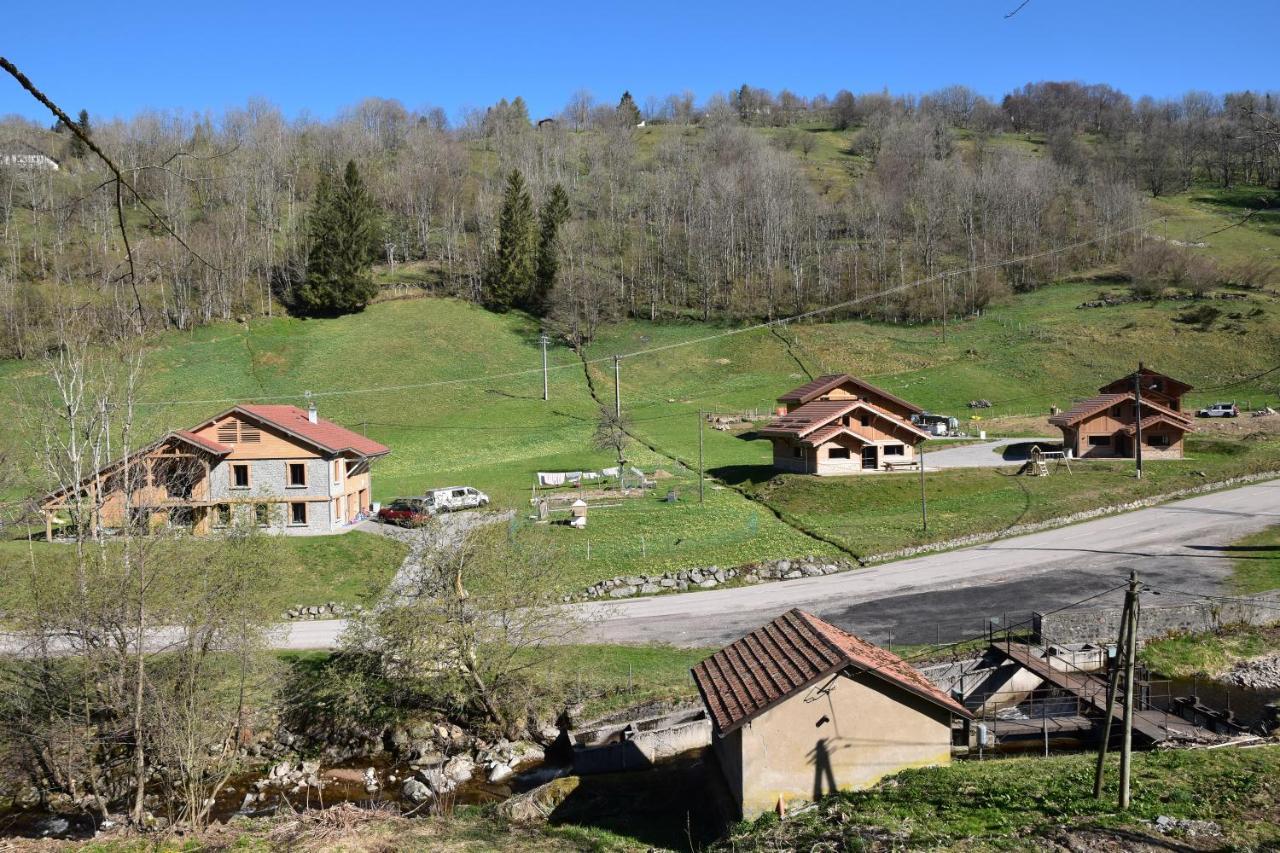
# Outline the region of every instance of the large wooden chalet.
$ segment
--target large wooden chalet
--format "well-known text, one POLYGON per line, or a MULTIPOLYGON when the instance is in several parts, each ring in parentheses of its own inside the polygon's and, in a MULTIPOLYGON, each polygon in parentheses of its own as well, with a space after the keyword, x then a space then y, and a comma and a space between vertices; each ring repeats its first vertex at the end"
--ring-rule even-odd
MULTIPOLYGON (((1050 417, 1049 422, 1062 431, 1064 448, 1078 458, 1135 458, 1138 418, 1138 390, 1135 386, 1135 378, 1133 374, 1102 386, 1098 395, 1075 403, 1070 410, 1050 417)), ((1141 393, 1141 426, 1144 458, 1182 458, 1185 434, 1194 431, 1191 416, 1183 412, 1181 399, 1193 386, 1141 366, 1137 375, 1141 393)))
POLYGON ((372 461, 391 452, 382 444, 317 416, 314 405, 307 410, 288 405, 243 405, 231 408, 190 429, 170 431, 156 441, 93 473, 81 482, 50 493, 40 501, 49 539, 57 526, 84 525, 93 530, 117 530, 127 526, 140 532, 173 527, 201 535, 239 525, 250 525, 288 534, 319 534, 339 531, 370 510, 370 468, 372 461))
POLYGON ((782 471, 823 475, 842 475, 889 469, 918 461, 917 449, 929 436, 925 430, 911 422, 911 415, 924 412, 921 408, 848 374, 833 374, 820 377, 779 397, 778 415, 758 433, 772 442, 774 467, 782 471))

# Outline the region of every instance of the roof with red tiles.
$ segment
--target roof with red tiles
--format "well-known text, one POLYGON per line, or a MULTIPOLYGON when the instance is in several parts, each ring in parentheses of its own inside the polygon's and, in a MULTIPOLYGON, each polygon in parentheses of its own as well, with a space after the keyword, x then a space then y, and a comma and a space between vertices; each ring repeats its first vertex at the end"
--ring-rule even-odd
MULTIPOLYGON (((1163 412, 1158 412, 1143 419, 1141 426, 1143 430, 1147 430, 1162 422, 1182 432, 1192 432, 1196 430, 1187 419, 1172 417, 1163 412)), ((1136 424, 1128 424, 1119 430, 1127 435, 1132 435, 1136 433, 1136 424)), ((1143 405, 1147 407, 1148 403, 1144 400, 1143 405)))
POLYGON ((844 429, 864 441, 868 440, 842 425, 839 419, 857 410, 864 410, 881 420, 905 429, 927 439, 930 434, 917 426, 862 400, 817 400, 803 405, 787 414, 778 416, 759 430, 760 435, 803 439, 805 443, 817 445, 844 429))
POLYGON ((389 448, 360 434, 319 417, 314 424, 310 421, 307 411, 291 405, 241 404, 205 422, 210 423, 235 412, 240 412, 327 451, 335 453, 351 452, 368 457, 382 456, 390 452, 389 448))
POLYGON ((804 385, 795 388, 778 398, 778 402, 787 403, 798 402, 804 404, 808 403, 835 389, 846 383, 850 383, 867 393, 878 395, 885 399, 896 403, 915 413, 923 413, 923 409, 865 381, 846 373, 821 376, 804 385))
POLYGON ((1117 403, 1130 399, 1132 394, 1118 393, 1116 394, 1102 394, 1076 402, 1071 409, 1049 418, 1049 423, 1058 426, 1073 426, 1088 417, 1104 410, 1117 403))
MULTIPOLYGON (((1102 394, 1077 402, 1070 410, 1049 418, 1049 424, 1071 427, 1086 419, 1103 411, 1118 403, 1136 400, 1135 394, 1130 391, 1122 393, 1102 394)), ((1176 411, 1145 397, 1141 404, 1143 408, 1182 422, 1189 427, 1192 418, 1184 413, 1176 411)))
POLYGON ((724 736, 824 678, 846 671, 853 677, 864 674, 900 688, 963 717, 973 716, 965 707, 939 689, 903 659, 800 609, 792 609, 729 645, 692 667, 692 675, 719 734, 724 736))

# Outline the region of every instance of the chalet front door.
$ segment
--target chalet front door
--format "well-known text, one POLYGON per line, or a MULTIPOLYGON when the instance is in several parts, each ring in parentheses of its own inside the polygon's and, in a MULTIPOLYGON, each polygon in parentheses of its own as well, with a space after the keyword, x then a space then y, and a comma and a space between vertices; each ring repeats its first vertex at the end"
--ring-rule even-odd
POLYGON ((862 450, 862 469, 874 470, 878 468, 878 448, 873 445, 869 446, 865 446, 862 450))

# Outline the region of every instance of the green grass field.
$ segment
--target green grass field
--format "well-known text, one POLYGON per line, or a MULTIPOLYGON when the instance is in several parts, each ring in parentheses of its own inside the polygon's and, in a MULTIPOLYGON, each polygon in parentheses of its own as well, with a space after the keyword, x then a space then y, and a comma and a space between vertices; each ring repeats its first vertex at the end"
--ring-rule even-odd
POLYGON ((877 789, 831 796, 819 808, 780 822, 771 814, 738 829, 715 849, 739 851, 868 849, 868 837, 879 837, 883 847, 942 850, 1044 850, 1055 837, 1062 849, 1198 849, 1162 837, 1149 825, 1157 816, 1215 821, 1225 837, 1214 840, 1233 849, 1268 849, 1280 840, 1276 819, 1280 790, 1280 747, 1251 750, 1140 752, 1133 757, 1132 808, 1123 814, 1114 808, 1118 759, 1112 755, 1104 799, 1092 797, 1094 757, 1087 755, 960 762, 948 767, 905 771, 877 789), (1066 828, 1085 833, 1072 844, 1061 845, 1066 828))
MULTIPOLYGON (((352 531, 338 535, 317 537, 278 537, 274 542, 270 606, 281 611, 296 605, 320 605, 331 601, 346 604, 371 604, 391 580, 407 552, 407 546, 396 539, 359 531, 352 531)), ((0 563, 7 581, 0 584, 0 612, 30 589, 31 566, 34 559, 40 586, 69 583, 75 546, 69 544, 0 540, 0 563)), ((195 559, 201 550, 213 548, 213 542, 194 542, 195 559)))
MULTIPOLYGON (((1108 278, 1063 284, 1005 298, 982 313, 941 327, 840 320, 742 332, 731 326, 631 321, 605 328, 584 352, 599 400, 613 402, 612 355, 639 353, 621 361, 621 396, 637 439, 628 455, 635 465, 671 472, 657 492, 675 488, 682 499, 673 505, 648 498, 593 512, 587 531, 518 524, 522 537, 562 549, 567 558, 550 588, 571 592, 605 576, 835 551, 803 530, 818 532, 861 555, 982 530, 986 532, 1277 465, 1280 453, 1273 440, 1199 438, 1190 443, 1188 461, 1152 463, 1147 480, 1134 482, 1123 465, 1089 463, 1072 475, 1033 480, 997 471, 950 471, 928 477, 931 519, 928 539, 919 531, 917 485, 910 476, 826 480, 771 476, 769 443, 742 432, 703 431, 706 470, 742 490, 708 487, 706 506, 696 506, 700 411, 769 413, 778 394, 823 372, 851 371, 931 410, 959 416, 971 427, 998 434, 1001 417, 1044 415, 1052 404, 1064 407, 1142 362, 1194 384, 1190 406, 1226 399, 1255 406, 1277 403, 1280 374, 1266 372, 1280 362, 1280 312, 1270 291, 1248 291, 1242 301, 1222 302, 1224 318, 1206 330, 1177 320, 1190 303, 1172 300, 1083 310, 1081 303, 1125 288, 1108 278), (994 403, 972 420, 966 402, 981 397, 994 403)), ((376 501, 448 485, 472 484, 524 518, 536 471, 599 468, 612 460, 590 445, 599 404, 589 391, 580 357, 562 344, 551 349, 550 402, 543 402, 537 324, 522 314, 496 315, 458 300, 435 297, 381 301, 360 314, 330 320, 262 319, 161 335, 150 348, 136 417, 139 440, 200 422, 238 400, 287 400, 301 404, 303 391, 314 391, 322 415, 386 443, 394 452, 374 467, 373 488, 376 501)), ((0 363, 0 403, 13 415, 0 421, 0 444, 23 476, 3 486, 7 500, 37 493, 45 486, 35 457, 41 422, 49 417, 49 389, 38 361, 0 363)), ((1169 236, 1189 237, 1236 222, 1260 203, 1251 191, 1198 191, 1153 202, 1153 209, 1170 213, 1169 236)), ((1205 252, 1224 263, 1273 256, 1280 245, 1270 209, 1209 239, 1205 252)), ((849 134, 815 129, 819 142, 808 158, 819 171, 850 169, 849 134)), ((411 266, 383 273, 386 280, 417 281, 431 273, 411 266)), ((321 561, 353 557, 313 544, 321 561)), ((339 587, 346 575, 337 567, 325 570, 339 587)), ((299 577, 298 597, 317 590, 299 577)), ((340 588, 325 599, 350 597, 352 590, 340 588)))

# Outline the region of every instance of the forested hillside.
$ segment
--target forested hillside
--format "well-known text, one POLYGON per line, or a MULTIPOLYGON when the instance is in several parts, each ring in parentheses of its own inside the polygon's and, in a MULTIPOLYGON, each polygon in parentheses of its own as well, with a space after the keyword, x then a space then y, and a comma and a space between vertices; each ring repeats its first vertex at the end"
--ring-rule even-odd
POLYGON ((83 116, 83 130, 120 165, 138 197, 123 192, 123 212, 135 263, 127 265, 110 173, 66 128, 46 129, 13 117, 0 121, 0 142, 31 144, 62 161, 59 172, 0 169, 0 353, 25 358, 56 344, 73 316, 105 338, 300 308, 297 294, 309 253, 307 222, 321 175, 354 159, 382 214, 380 280, 483 301, 491 283, 501 194, 512 170, 520 171, 535 203, 543 203, 558 184, 568 192, 568 218, 559 236, 549 326, 575 344, 596 337, 602 323, 626 317, 649 320, 776 318, 838 303, 853 303, 834 315, 917 321, 974 313, 999 295, 1111 264, 1146 282, 1201 290, 1217 284, 1261 285, 1274 273, 1265 257, 1209 262, 1175 245, 1141 238, 1154 216, 1180 213, 1144 202, 1198 185, 1257 188, 1241 207, 1265 214, 1280 183, 1280 105, 1272 94, 1188 95, 1177 101, 1138 100, 1105 86, 1045 82, 1026 86, 993 103, 960 86, 919 97, 875 94, 806 98, 745 87, 698 105, 686 94, 640 111, 627 95, 616 107, 578 94, 553 121, 532 121, 520 98, 469 113, 452 127, 440 110, 410 111, 394 100, 367 99, 330 121, 287 118, 269 103, 255 102, 219 115, 148 113, 110 122, 83 116), (905 287, 946 270, 982 268, 905 287))

